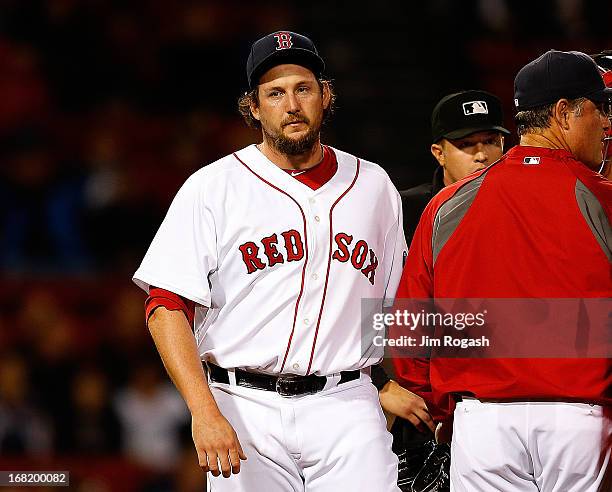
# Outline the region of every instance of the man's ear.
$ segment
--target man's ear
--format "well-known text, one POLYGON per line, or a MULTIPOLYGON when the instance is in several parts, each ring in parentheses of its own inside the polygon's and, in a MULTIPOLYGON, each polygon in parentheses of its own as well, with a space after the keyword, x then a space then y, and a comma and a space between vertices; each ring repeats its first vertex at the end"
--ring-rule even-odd
POLYGON ((327 110, 331 102, 331 93, 329 85, 327 81, 324 81, 322 85, 322 96, 323 108, 327 110))
POLYGON ((441 166, 444 167, 445 165, 445 158, 444 149, 442 144, 442 140, 440 142, 432 144, 430 148, 431 153, 441 166))
POLYGON ((569 123, 571 111, 571 107, 569 101, 564 98, 557 101, 553 107, 552 116, 553 120, 557 122, 557 124, 562 130, 567 131, 569 130, 569 123))
MULTIPOLYGON (((252 115, 255 119, 259 121, 260 119, 259 106, 257 102, 254 97, 252 98, 251 99, 250 106, 250 110, 252 115)), ((258 88, 257 91, 259 90, 258 88)))

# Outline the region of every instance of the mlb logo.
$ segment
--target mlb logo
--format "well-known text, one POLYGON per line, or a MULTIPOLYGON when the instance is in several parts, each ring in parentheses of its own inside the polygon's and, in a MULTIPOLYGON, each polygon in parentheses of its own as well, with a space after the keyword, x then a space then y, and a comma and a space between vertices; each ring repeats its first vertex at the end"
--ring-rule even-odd
POLYGON ((536 165, 540 164, 540 157, 525 157, 523 161, 524 164, 527 165, 536 165))
POLYGON ((486 101, 473 101, 467 102, 462 104, 464 115, 482 114, 488 114, 488 107, 486 101))

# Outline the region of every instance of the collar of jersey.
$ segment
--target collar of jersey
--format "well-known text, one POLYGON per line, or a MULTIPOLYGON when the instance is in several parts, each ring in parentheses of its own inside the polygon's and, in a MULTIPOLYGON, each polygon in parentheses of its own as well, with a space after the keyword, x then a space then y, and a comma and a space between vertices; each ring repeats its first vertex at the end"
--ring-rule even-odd
MULTIPOLYGON (((274 164, 257 149, 255 143, 241 150, 236 153, 241 160, 262 178, 268 181, 294 197, 299 196, 309 198, 319 194, 328 189, 340 185, 340 189, 348 177, 346 174, 348 170, 343 164, 340 154, 336 149, 330 148, 335 154, 338 165, 338 169, 332 178, 319 188, 317 190, 313 190, 293 177, 288 173, 274 164)), ((351 169, 350 178, 352 181, 354 174, 351 169)))

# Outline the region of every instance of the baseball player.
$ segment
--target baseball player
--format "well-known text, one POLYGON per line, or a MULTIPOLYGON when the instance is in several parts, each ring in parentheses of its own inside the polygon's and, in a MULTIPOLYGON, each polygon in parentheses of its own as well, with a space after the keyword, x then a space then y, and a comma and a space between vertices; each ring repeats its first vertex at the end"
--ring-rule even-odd
MULTIPOLYGON (((442 190, 426 207, 413 239, 397 298, 612 298, 612 227, 612 184, 596 172, 601 164, 602 138, 611 125, 605 112, 612 90, 606 89, 593 60, 583 53, 550 51, 523 67, 516 76, 514 89, 520 145, 513 148, 496 163, 442 190)), ((610 359, 502 359, 432 358, 428 359, 396 359, 396 371, 403 385, 424 396, 433 415, 443 417, 455 407, 451 453, 451 491, 535 491, 593 492, 610 489, 609 474, 612 443, 612 412, 610 359)))
MULTIPOLYGON (((510 133, 504 126, 501 101, 494 95, 482 90, 468 90, 446 95, 434 107, 431 117, 432 143, 430 149, 438 165, 434 173, 433 181, 400 192, 403 210, 404 230, 409 243, 424 209, 427 204, 439 191, 472 173, 487 167, 503 155, 504 136, 510 133)), ((392 426, 393 448, 399 459, 399 477, 398 484, 403 491, 432 490, 427 480, 421 480, 427 484, 414 483, 417 475, 434 477, 439 491, 448 490, 448 478, 449 462, 447 458, 450 450, 447 443, 434 443, 432 434, 415 432, 414 426, 403 418, 396 418, 392 426), (443 468, 442 473, 436 463, 443 468)))
POLYGON ((391 304, 399 282, 406 246, 401 224, 400 196, 380 166, 320 143, 320 128, 335 99, 330 83, 322 78, 324 63, 310 38, 291 32, 279 30, 253 43, 247 62, 248 91, 238 103, 245 120, 262 129, 262 142, 241 149, 199 170, 181 187, 133 280, 150 294, 146 304, 148 325, 165 366, 191 411, 193 438, 201 466, 212 474, 210 488, 219 491, 397 491, 397 459, 391 450, 391 439, 368 368, 379 360, 370 343, 361 341, 361 298, 376 298, 391 304))

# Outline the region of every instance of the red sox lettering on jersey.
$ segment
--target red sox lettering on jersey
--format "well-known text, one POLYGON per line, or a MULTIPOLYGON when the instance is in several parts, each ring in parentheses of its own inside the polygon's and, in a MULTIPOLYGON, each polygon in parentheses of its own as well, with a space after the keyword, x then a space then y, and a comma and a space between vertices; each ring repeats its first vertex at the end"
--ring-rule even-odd
POLYGON ((338 249, 332 254, 332 258, 341 262, 346 262, 350 259, 352 266, 366 276, 373 286, 375 278, 375 272, 378 265, 378 260, 376 255, 373 250, 369 248, 366 240, 358 240, 352 249, 352 253, 349 249, 353 240, 353 236, 343 233, 339 233, 335 235, 335 239, 338 249), (362 270, 362 268, 369 256, 369 261, 362 270))
MULTIPOLYGON (((278 248, 279 242, 279 235, 275 233, 260 239, 261 248, 255 241, 249 241, 238 246, 248 274, 282 263, 302 260, 304 256, 304 245, 299 232, 295 230, 281 232, 283 248, 280 252, 278 248)), ((378 260, 374 251, 368 247, 368 243, 364 240, 358 240, 352 246, 353 236, 345 233, 337 233, 335 237, 336 248, 332 255, 332 259, 342 262, 350 262, 355 269, 360 271, 369 281, 373 286, 375 279, 375 272, 378 265, 378 260)))
POLYGON ((260 240, 262 248, 254 241, 249 241, 242 244, 239 247, 248 275, 258 270, 263 270, 267 266, 271 267, 280 263, 303 260, 304 254, 304 246, 298 230, 289 230, 279 234, 283 238, 284 250, 284 255, 279 252, 278 247, 278 235, 275 233, 265 237, 260 240), (267 265, 264 259, 260 255, 261 248, 267 260, 267 265))
POLYGON ((135 281, 144 288, 151 284, 177 293, 204 307, 196 310, 194 332, 201 357, 225 368, 244 367, 269 373, 317 374, 322 375, 366 367, 378 361, 374 347, 364 346, 361 334, 362 298, 377 299, 388 305, 392 302, 401 274, 404 253, 407 249, 401 224, 401 199, 382 167, 334 149, 338 169, 325 184, 313 190, 273 164, 254 146, 250 146, 201 169, 188 179, 176 196, 161 227, 135 276, 135 281))

